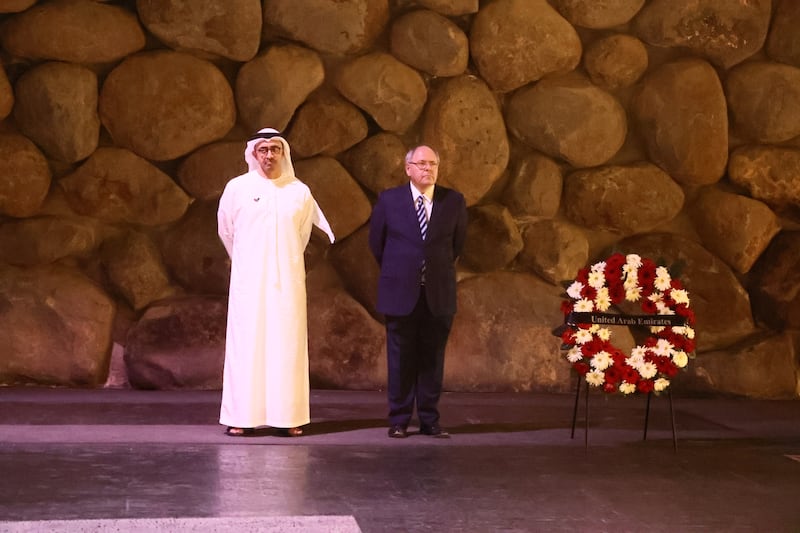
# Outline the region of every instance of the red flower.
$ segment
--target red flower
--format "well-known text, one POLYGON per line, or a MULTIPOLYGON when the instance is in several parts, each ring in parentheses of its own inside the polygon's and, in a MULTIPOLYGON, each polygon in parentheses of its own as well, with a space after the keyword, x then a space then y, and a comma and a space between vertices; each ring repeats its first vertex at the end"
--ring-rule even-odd
POLYGON ((641 303, 641 307, 644 312, 650 314, 655 314, 657 311, 657 307, 655 303, 649 299, 645 298, 641 303))
POLYGON ((565 317, 571 312, 572 312, 574 306, 573 305, 571 301, 565 300, 561 302, 561 310, 562 312, 565 317))
POLYGON ((651 380, 642 380, 637 383, 637 390, 643 393, 651 393, 654 389, 654 382, 651 380))
POLYGON ((590 371, 590 367, 587 363, 578 361, 580 362, 573 363, 573 367, 580 375, 584 375, 586 374, 590 371))
POLYGON ((597 294, 597 293, 596 289, 588 285, 584 286, 581 292, 581 296, 586 299, 590 300, 594 300, 596 298, 597 294))

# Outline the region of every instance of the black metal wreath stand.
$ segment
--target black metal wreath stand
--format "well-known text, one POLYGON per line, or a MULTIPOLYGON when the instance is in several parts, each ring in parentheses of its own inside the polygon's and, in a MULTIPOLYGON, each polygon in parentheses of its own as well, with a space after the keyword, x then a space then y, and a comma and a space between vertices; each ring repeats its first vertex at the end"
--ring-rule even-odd
MULTIPOLYGON (((578 373, 571 429, 571 438, 574 438, 578 409, 580 393, 583 380, 578 373)), ((667 396, 669 400, 669 405, 673 445, 674 452, 677 452, 677 437, 673 404, 671 390, 667 387, 667 396)), ((589 387, 587 383, 585 395, 585 405, 584 410, 585 414, 584 425, 584 439, 585 449, 588 450, 589 407, 589 387)), ((643 440, 647 439, 651 399, 654 393, 648 392, 647 399, 644 423, 643 440)))

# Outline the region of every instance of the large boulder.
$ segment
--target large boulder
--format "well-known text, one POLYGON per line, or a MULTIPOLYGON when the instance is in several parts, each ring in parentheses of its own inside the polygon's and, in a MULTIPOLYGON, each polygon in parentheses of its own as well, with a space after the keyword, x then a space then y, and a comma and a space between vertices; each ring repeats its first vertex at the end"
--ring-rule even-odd
POLYGON ((424 114, 422 141, 436 149, 440 155, 439 181, 442 185, 454 187, 464 194, 467 205, 472 205, 485 195, 503 173, 508 163, 510 150, 505 125, 497 100, 483 81, 473 76, 461 76, 445 80, 433 90, 424 114))
POLYGON ((534 152, 530 152, 516 158, 516 163, 510 170, 507 183, 502 198, 503 203, 515 217, 544 217, 551 218, 555 217, 560 207, 563 187, 563 179, 562 170, 556 162, 547 156, 534 152))
POLYGON ((772 59, 800 67, 800 34, 797 30, 800 25, 800 4, 794 0, 775 0, 773 4, 773 16, 770 31, 766 45, 766 52, 772 59))
POLYGON ((214 200, 219 198, 225 186, 229 180, 248 171, 248 167, 244 157, 246 141, 224 141, 210 144, 198 149, 183 160, 177 170, 177 179, 183 189, 193 198, 201 201, 214 200))
POLYGON ((508 103, 505 115, 509 130, 525 144, 552 157, 562 159, 576 167, 590 167, 606 163, 617 153, 624 143, 627 132, 627 119, 625 109, 612 95, 594 85, 581 76, 569 75, 547 79, 516 91, 508 103))
POLYGON ((595 29, 604 29, 626 24, 635 16, 644 4, 646 0, 611 0, 597 1, 575 0, 553 0, 553 4, 566 19, 576 26, 595 29))
POLYGON ((102 384, 106 379, 110 354, 112 329, 116 307, 113 301, 101 288, 75 269, 55 266, 28 268, 16 268, 0 263, 0 339, 0 384, 42 384, 72 387, 93 387, 102 384))
POLYGON ((589 259, 589 243, 585 233, 578 227, 558 220, 544 219, 525 225, 522 230, 523 248, 517 258, 516 265, 538 275, 543 279, 555 285, 560 284, 566 280, 574 278, 577 272, 586 265, 589 259))
POLYGON ((129 56, 109 73, 102 87, 99 105, 101 121, 117 145, 129 149, 146 158, 159 161, 175 159, 224 136, 234 126, 236 114, 232 88, 223 73, 210 62, 183 53, 160 50, 129 56))
POLYGON ((499 204, 488 204, 471 207, 469 211, 466 241, 462 254, 461 259, 466 266, 478 272, 488 272, 501 269, 510 263, 523 248, 523 241, 519 230, 509 211, 503 206, 499 204))
POLYGON ((789 329, 800 330, 800 231, 786 231, 778 234, 752 268, 748 283, 754 314, 758 320, 777 330, 789 329))
POLYGON ((728 168, 728 176, 732 182, 746 190, 749 196, 778 209, 794 207, 800 207, 800 149, 788 148, 773 146, 742 146, 731 153, 728 168))
POLYGON ((471 54, 481 76, 495 91, 508 92, 552 74, 569 72, 578 65, 582 51, 581 41, 573 26, 544 0, 497 0, 483 7, 474 18, 469 35, 471 54))
POLYGON ((749 0, 744 2, 725 0, 697 0, 693 2, 676 2, 672 0, 650 0, 633 20, 633 31, 642 40, 654 46, 687 49, 706 58, 723 69, 727 69, 750 57, 762 48, 769 28, 772 0, 749 0))
POLYGON ((469 47, 468 38, 458 26, 447 18, 432 11, 418 9, 396 19, 391 26, 390 45, 392 55, 410 66, 434 76, 454 76, 463 74, 467 67, 469 55, 469 47))
POLYGON ((128 333, 124 354, 124 359, 130 383, 134 388, 164 390, 191 389, 203 389, 212 390, 221 388, 224 356, 227 308, 227 301, 224 297, 202 296, 188 296, 166 299, 150 306, 128 333))
POLYGON ((595 40, 587 48, 584 54, 583 63, 592 82, 605 89, 612 90, 628 87, 637 82, 647 69, 649 64, 648 53, 643 43, 638 39, 632 36, 623 34, 615 34, 595 40))
POLYGON ((290 145, 293 158, 305 158, 319 155, 334 156, 365 139, 368 133, 368 127, 366 119, 358 108, 340 96, 334 93, 321 92, 310 96, 297 111, 292 121, 292 125, 286 138, 290 145))
POLYGON ((16 217, 27 217, 36 214, 46 198, 51 182, 51 172, 46 159, 34 143, 24 136, 16 134, 0 134, 0 176, 4 176, 0 183, 0 214, 16 217))
POLYGON ((446 352, 444 387, 449 390, 476 392, 565 392, 571 388, 570 365, 559 354, 560 339, 552 335, 552 329, 562 323, 563 319, 560 309, 562 289, 549 284, 530 274, 503 272, 497 272, 468 278, 458 283, 458 310, 456 314, 446 352))
POLYGON ((5 51, 13 56, 38 60, 56 60, 79 64, 115 62, 145 47, 145 35, 134 13, 122 7, 93 1, 55 0, 34 6, 22 12, 9 17, 0 30, 0 43, 5 51))
POLYGON ((127 150, 109 147, 99 149, 79 168, 59 181, 73 209, 80 214, 94 217, 109 222, 127 222, 153 226, 175 222, 183 216, 191 200, 181 188, 166 174, 146 160, 127 150))
POLYGON ((716 70, 708 63, 700 59, 686 58, 663 65, 645 77, 633 99, 631 109, 651 161, 655 163, 681 184, 690 185, 710 184, 719 181, 724 174, 728 153, 728 112, 725 96, 716 70))
POLYGON ((280 131, 284 130, 297 109, 315 89, 319 87, 325 78, 325 72, 321 59, 317 53, 306 48, 294 45, 272 45, 262 54, 241 66, 236 77, 235 86, 235 96, 240 120, 246 124, 252 133, 266 127, 272 127, 280 131))
POLYGON ((385 189, 396 186, 408 181, 408 177, 405 172, 405 155, 408 149, 404 143, 397 135, 387 132, 380 132, 364 140, 341 155, 339 159, 342 164, 357 181, 369 191, 376 195, 385 189))
POLYGON ((96 220, 86 217, 62 216, 39 216, 18 220, 14 220, 0 224, 0 258, 10 264, 23 266, 46 265, 62 259, 76 257, 85 258, 95 252, 108 233, 113 233, 113 229, 101 227, 96 220))
POLYGON ((224 6, 215 0, 194 0, 190 3, 180 0, 137 0, 136 9, 140 20, 149 31, 168 46, 177 50, 223 57, 236 61, 246 61, 253 58, 259 49, 261 35, 262 17, 260 0, 227 0, 224 6))

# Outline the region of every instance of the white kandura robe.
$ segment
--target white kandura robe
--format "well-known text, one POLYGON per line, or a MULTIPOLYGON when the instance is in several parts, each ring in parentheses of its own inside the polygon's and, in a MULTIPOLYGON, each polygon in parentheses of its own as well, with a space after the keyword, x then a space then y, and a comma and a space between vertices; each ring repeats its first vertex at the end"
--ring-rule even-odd
POLYGON ((307 186, 296 178, 285 175, 277 179, 266 179, 255 170, 232 179, 227 185, 220 200, 218 215, 218 232, 232 262, 220 423, 227 426, 249 428, 265 425, 281 428, 297 427, 310 422, 306 292, 304 253, 314 223, 326 230, 332 243, 333 234, 307 186))

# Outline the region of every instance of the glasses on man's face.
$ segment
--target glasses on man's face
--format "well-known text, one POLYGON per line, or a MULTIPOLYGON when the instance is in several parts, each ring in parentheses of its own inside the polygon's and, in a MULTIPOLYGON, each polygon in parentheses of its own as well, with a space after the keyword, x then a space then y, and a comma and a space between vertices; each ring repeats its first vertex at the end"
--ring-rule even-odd
POLYGON ((435 169, 439 163, 435 161, 415 161, 417 162, 411 161, 413 162, 408 162, 411 164, 422 170, 427 169, 435 169))
POLYGON ((275 146, 263 146, 258 148, 257 151, 260 155, 266 155, 272 153, 275 155, 282 155, 282 147, 277 145, 275 146))

